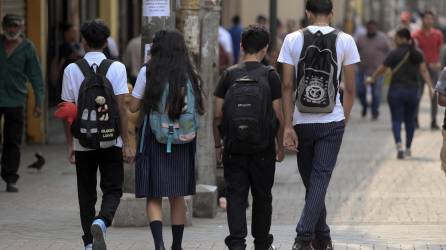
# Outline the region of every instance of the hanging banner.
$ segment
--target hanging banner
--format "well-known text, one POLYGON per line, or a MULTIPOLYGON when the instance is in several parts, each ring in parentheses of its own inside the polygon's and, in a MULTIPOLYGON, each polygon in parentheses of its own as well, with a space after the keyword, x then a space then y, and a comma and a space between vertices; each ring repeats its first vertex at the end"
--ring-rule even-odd
POLYGON ((156 17, 154 16, 161 17, 159 16, 165 17, 169 17, 170 15, 170 0, 143 0, 143 16, 150 17, 156 17))

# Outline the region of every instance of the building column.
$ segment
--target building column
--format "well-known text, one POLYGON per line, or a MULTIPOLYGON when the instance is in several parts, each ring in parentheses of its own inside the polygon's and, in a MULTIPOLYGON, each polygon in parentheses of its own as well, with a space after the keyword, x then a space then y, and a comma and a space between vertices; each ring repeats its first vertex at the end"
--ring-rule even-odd
MULTIPOLYGON (((27 11, 26 18, 26 26, 27 38, 33 42, 40 60, 40 65, 45 79, 46 67, 47 63, 46 59, 46 38, 47 30, 46 32, 47 14, 47 5, 46 0, 26 0, 27 9, 33 11, 27 11)), ((28 85, 28 94, 26 114, 26 137, 28 143, 42 144, 46 142, 46 131, 48 114, 47 109, 47 94, 45 94, 45 100, 42 106, 42 116, 38 118, 33 117, 33 111, 35 103, 34 93, 30 85, 28 85)))
POLYGON ((111 37, 116 41, 118 41, 119 24, 118 22, 119 18, 118 11, 119 5, 118 0, 99 0, 99 18, 103 20, 108 26, 111 32, 111 37))

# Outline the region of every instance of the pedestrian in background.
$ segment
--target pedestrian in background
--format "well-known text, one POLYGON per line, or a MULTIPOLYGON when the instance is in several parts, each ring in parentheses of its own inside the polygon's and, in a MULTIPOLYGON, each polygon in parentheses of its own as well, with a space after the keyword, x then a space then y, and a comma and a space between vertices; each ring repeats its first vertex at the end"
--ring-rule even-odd
POLYGON ((141 131, 138 153, 135 168, 136 198, 147 198, 147 213, 154 242, 155 250, 165 250, 162 229, 162 197, 168 197, 170 202, 173 240, 171 250, 181 250, 184 227, 186 220, 186 206, 184 196, 194 195, 196 186, 195 175, 196 134, 198 114, 204 114, 203 98, 201 87, 202 82, 191 60, 182 34, 176 31, 162 31, 156 33, 151 50, 151 59, 140 71, 132 95, 130 106, 131 112, 138 112, 143 106, 146 113, 141 131), (193 130, 191 134, 180 134, 185 139, 183 144, 172 144, 168 141, 162 141, 162 137, 169 137, 174 134, 182 133, 189 127, 193 130), (169 135, 161 135, 160 127, 165 124, 169 125, 169 135))
POLYGON ((141 67, 141 46, 142 40, 141 35, 138 35, 138 36, 131 39, 128 43, 125 51, 123 57, 123 62, 127 69, 128 73, 129 82, 133 85, 135 84, 137 76, 141 67))
POLYGON ((14 14, 6 14, 2 21, 2 26, 4 33, 0 35, 0 119, 4 117, 4 125, 2 133, 3 137, 3 145, 1 161, 1 177, 7 183, 6 192, 18 192, 16 185, 19 178, 18 171, 20 165, 22 136, 24 127, 24 113, 27 97, 27 82, 30 81, 33 88, 35 97, 34 110, 33 117, 40 117, 44 100, 45 89, 44 88, 42 72, 36 50, 32 42, 25 38, 23 34, 24 24, 23 18, 14 14))
MULTIPOLYGON (((444 40, 442 32, 434 27, 435 19, 435 14, 431 11, 425 11, 422 16, 422 28, 415 31, 412 35, 419 49, 423 52, 425 61, 429 71, 431 77, 433 82, 437 82, 439 72, 441 68, 440 56, 440 52, 443 45, 444 40)), ((436 118, 438 111, 438 105, 437 100, 435 95, 431 100, 431 130, 438 130, 439 128, 436 118)), ((424 92, 424 82, 422 82, 423 86, 421 88, 421 96, 424 92)), ((419 103, 418 105, 417 118, 419 111, 419 103)), ((416 121, 418 123, 418 117, 416 121)))
POLYGON ((215 105, 213 129, 217 161, 223 161, 226 187, 227 211, 228 222, 230 235, 224 240, 230 250, 241 250, 246 248, 245 239, 247 235, 246 220, 246 212, 248 196, 250 188, 253 197, 252 210, 252 233, 256 250, 275 249, 273 245, 273 236, 269 233, 271 224, 272 208, 272 197, 271 190, 274 183, 275 161, 283 161, 284 155, 282 143, 282 137, 281 82, 277 73, 271 66, 265 66, 260 62, 266 55, 270 40, 269 33, 264 26, 254 25, 245 29, 242 35, 243 62, 226 70, 221 77, 214 93, 215 97, 215 105), (246 79, 245 83, 241 82, 246 79))
POLYGON ((240 56, 240 49, 241 35, 243 31, 243 28, 241 24, 240 16, 237 15, 232 18, 232 26, 228 31, 230 34, 232 39, 233 55, 234 64, 237 64, 239 60, 240 56))
MULTIPOLYGON (((436 94, 438 97, 438 102, 440 106, 445 107, 446 107, 446 68, 443 68, 438 81, 435 88, 436 94)), ((443 128, 442 132, 443 140, 440 156, 441 162, 441 167, 444 173, 446 174, 446 110, 445 112, 444 119, 443 128)))
POLYGON ((430 95, 432 96, 432 82, 425 62, 422 53, 416 49, 409 30, 404 28, 396 32, 395 39, 396 49, 391 52, 386 58, 383 63, 366 81, 367 84, 374 84, 389 68, 392 72, 392 81, 391 79, 388 95, 388 103, 390 108, 392 120, 392 129, 396 145, 398 159, 404 159, 405 156, 411 157, 411 148, 415 130, 415 120, 417 107, 420 97, 420 88, 418 80, 421 76, 428 86, 430 95), (404 122, 406 133, 406 143, 404 150, 401 137, 401 126, 404 122))
POLYGON ((83 39, 83 46, 87 52, 82 59, 71 64, 66 67, 63 75, 62 100, 66 102, 76 103, 78 112, 76 120, 72 127, 66 125, 66 133, 68 148, 68 158, 71 163, 76 165, 77 184, 81 223, 84 234, 82 238, 86 249, 95 249, 102 250, 106 249, 105 235, 108 227, 112 225, 113 218, 118 207, 122 195, 123 173, 123 159, 130 162, 134 155, 129 141, 127 125, 128 123, 125 102, 125 97, 128 92, 126 72, 125 66, 119 62, 108 60, 102 52, 106 45, 110 32, 109 28, 101 21, 94 20, 84 23, 81 28, 81 32, 83 39), (97 174, 98 168, 100 173, 100 186, 103 194, 101 208, 97 215, 95 208, 97 197, 97 174), (86 134, 102 133, 97 136, 84 136, 86 134), (117 139, 109 141, 110 134, 117 139), (102 85, 102 91, 97 87, 102 85), (100 81, 100 85, 95 85, 100 81), (113 125, 109 129, 108 125, 113 125))
POLYGON ((297 154, 298 169, 306 189, 305 205, 296 229, 297 234, 292 250, 333 249, 330 233, 330 229, 326 222, 327 212, 325 204, 325 198, 327 190, 337 159, 341 145, 345 127, 349 119, 355 96, 355 71, 360 58, 354 39, 349 35, 329 26, 333 17, 333 4, 331 0, 307 0, 306 5, 306 14, 311 25, 302 30, 289 34, 285 39, 279 58, 279 62, 283 63, 284 76, 283 81, 283 105, 285 126, 284 139, 284 145, 286 149, 297 154), (339 91, 341 70, 343 72, 345 86, 342 106, 339 91), (297 82, 293 82, 293 69, 297 68, 297 82))
MULTIPOLYGON (((365 79, 373 73, 381 64, 390 51, 390 42, 385 34, 378 30, 376 21, 371 20, 366 24, 367 33, 358 37, 356 42, 360 56, 363 59, 359 65, 356 78, 357 96, 362 106, 362 111, 361 113, 362 117, 366 117, 369 108, 369 104, 367 100, 367 93, 368 85, 365 84, 365 79)), ((372 120, 377 120, 379 116, 379 109, 381 102, 382 88, 384 79, 380 76, 371 86, 372 99, 371 108, 372 120)))

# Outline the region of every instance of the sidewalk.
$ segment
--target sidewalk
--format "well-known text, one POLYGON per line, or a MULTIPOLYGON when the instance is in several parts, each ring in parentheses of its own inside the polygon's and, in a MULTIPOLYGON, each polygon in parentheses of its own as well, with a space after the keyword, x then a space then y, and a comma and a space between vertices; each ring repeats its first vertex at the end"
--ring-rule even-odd
MULTIPOLYGON (((429 111, 428 104, 424 100, 422 111, 421 123, 422 129, 417 131, 413 148, 413 157, 403 161, 397 161, 390 126, 390 119, 387 105, 382 106, 382 114, 378 122, 360 118, 358 106, 354 111, 352 120, 346 132, 343 145, 327 196, 328 219, 336 249, 430 249, 446 249, 446 176, 440 169, 439 153, 442 141, 441 132, 425 129, 430 123, 428 116, 429 111)), ((21 178, 19 183, 20 193, 16 194, 4 193, 5 183, 0 183, 0 249, 82 249, 80 225, 75 180, 75 168, 67 164, 63 135, 58 135, 51 138, 51 144, 46 146, 26 146, 22 157, 21 178), (25 167, 34 161, 33 154, 39 150, 45 155, 47 163, 41 172, 30 171, 25 167)), ((304 191, 297 169, 295 156, 290 155, 277 167, 274 191, 272 232, 275 238, 275 245, 283 249, 290 249, 295 235, 294 229, 303 205, 304 191)), ((186 228, 184 239, 184 249, 225 249, 223 239, 228 233, 225 214, 221 211, 215 219, 194 219, 192 227, 186 228)), ((109 249, 154 249, 148 228, 111 228, 108 233, 109 249)), ((170 228, 166 227, 165 232, 166 247, 170 246, 170 228)), ((59 124, 55 121, 52 130, 57 131, 59 124)), ((251 248, 252 238, 247 238, 251 248)))

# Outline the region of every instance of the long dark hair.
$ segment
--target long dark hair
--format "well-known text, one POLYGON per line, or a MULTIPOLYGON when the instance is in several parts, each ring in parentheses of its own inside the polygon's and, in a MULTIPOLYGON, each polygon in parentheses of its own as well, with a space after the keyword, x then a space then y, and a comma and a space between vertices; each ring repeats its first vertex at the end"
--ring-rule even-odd
POLYGON ((174 120, 178 119, 182 112, 184 105, 184 98, 187 92, 186 90, 187 80, 191 81, 196 102, 196 106, 200 114, 204 114, 203 98, 201 85, 202 81, 195 69, 188 52, 184 37, 177 31, 171 31, 161 30, 155 34, 151 50, 151 58, 147 64, 147 83, 145 91, 145 107, 147 112, 154 110, 159 111, 158 105, 165 87, 169 83, 169 91, 166 104, 167 112, 170 119, 174 120))
POLYGON ((409 45, 410 57, 409 57, 412 63, 413 62, 417 60, 414 52, 416 52, 415 42, 412 37, 410 31, 406 28, 401 28, 403 29, 399 29, 396 34, 397 37, 402 38, 407 40, 409 45))

